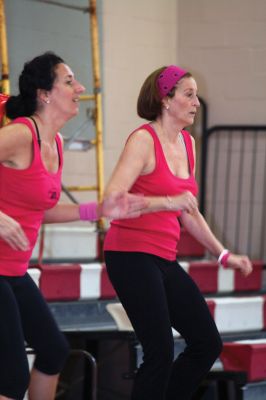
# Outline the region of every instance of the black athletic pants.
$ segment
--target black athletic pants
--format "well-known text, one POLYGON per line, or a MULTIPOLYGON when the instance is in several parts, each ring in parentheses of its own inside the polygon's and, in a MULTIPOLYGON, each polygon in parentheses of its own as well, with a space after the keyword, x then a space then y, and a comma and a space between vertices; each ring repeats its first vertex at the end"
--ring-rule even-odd
POLYGON ((29 383, 30 374, 24 340, 34 349, 36 356, 34 365, 36 369, 49 375, 57 374, 61 370, 67 356, 69 347, 64 335, 60 332, 56 324, 48 306, 37 286, 28 274, 21 277, 12 277, 0 276, 0 394, 19 400, 23 399, 29 383))
POLYGON ((222 348, 221 339, 207 305, 197 286, 177 262, 172 262, 150 254, 135 252, 127 252, 105 251, 105 257, 108 274, 120 300, 128 315, 143 349, 143 361, 137 373, 132 394, 132 400, 189 400, 219 355, 222 348), (183 337, 187 346, 174 362, 174 345, 171 327, 175 328, 183 337))

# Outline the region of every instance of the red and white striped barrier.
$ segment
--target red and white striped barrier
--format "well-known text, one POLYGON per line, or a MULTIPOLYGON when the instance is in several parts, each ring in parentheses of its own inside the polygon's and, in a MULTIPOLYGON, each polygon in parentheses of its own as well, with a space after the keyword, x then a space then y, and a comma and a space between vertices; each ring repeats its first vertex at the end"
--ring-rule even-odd
POLYGON ((107 299, 116 298, 116 294, 110 281, 108 277, 106 269, 105 264, 95 263, 89 264, 81 264, 81 288, 80 299, 107 299))
MULTIPOLYGON (((105 265, 100 263, 93 263, 89 264, 63 264, 65 265, 56 264, 36 266, 29 269, 29 272, 42 292, 45 298, 49 301, 60 301, 64 300, 77 301, 83 299, 112 299, 116 298, 116 294, 108 278, 105 265)), ((216 297, 205 299, 218 328, 221 333, 225 333, 255 331, 260 331, 266 329, 266 296, 232 297, 216 297)))
MULTIPOLYGON (((236 333, 252 331, 261 331, 266 329, 266 298, 263 296, 250 297, 236 298, 232 297, 224 298, 217 298, 207 299, 206 301, 213 317, 216 323, 218 329, 221 334, 228 333, 236 333)), ((126 315, 125 311, 120 303, 110 303, 107 308, 110 313, 116 322, 119 330, 133 330, 126 315)), ((178 337, 179 333, 173 329, 174 336, 178 337)))
POLYGON ((29 268, 28 271, 31 277, 37 286, 40 287, 40 277, 41 273, 40 269, 33 267, 31 268, 29 268))
MULTIPOLYGON (((230 298, 207 299, 207 303, 209 307, 218 329, 221 334, 226 333, 235 333, 251 331, 260 331, 266 329, 266 306, 265 297, 261 296, 255 296, 257 297, 234 298, 230 297, 230 298)), ((126 315, 125 311, 120 303, 111 303, 106 307, 116 322, 119 330, 133 330, 133 329, 126 315)), ((179 333, 173 329, 174 337, 179 337, 179 333)))
POLYGON ((108 277, 105 265, 97 262, 93 263, 85 264, 53 264, 33 265, 28 271, 43 294, 46 300, 51 301, 57 301, 89 299, 107 299, 116 298, 116 294, 108 277))
POLYGON ((37 266, 41 272, 39 280, 39 287, 44 296, 48 301, 73 300, 79 299, 80 295, 80 280, 81 268, 79 264, 42 264, 37 266))
POLYGON ((206 300, 220 333, 227 333, 249 331, 260 331, 266 329, 265 318, 266 314, 265 301, 265 296, 252 296, 248 297, 234 297, 212 298, 206 300))
POLYGON ((247 340, 225 343, 220 359, 223 365, 224 370, 229 371, 245 371, 247 374, 249 382, 255 381, 266 380, 266 339, 260 339, 258 340, 247 340))
POLYGON ((263 274, 263 262, 259 261, 253 261, 253 272, 247 277, 243 276, 240 271, 219 267, 217 262, 213 261, 199 261, 187 262, 181 261, 180 264, 184 269, 193 279, 203 293, 216 293, 231 292, 254 291, 260 290, 262 286, 263 274))
MULTIPOLYGON (((105 264, 98 262, 84 264, 45 264, 32 266, 29 270, 29 272, 41 290, 47 300, 67 300, 115 298, 116 294, 109 280, 106 270, 105 264)), ((180 262, 181 265, 193 279, 197 284, 203 293, 251 291, 260 290, 262 283, 262 262, 253 262, 254 271, 251 275, 245 278, 237 271, 219 268, 217 262, 205 261, 199 262, 180 262)))
MULTIPOLYGON (((219 331, 221 334, 230 333, 250 332, 255 331, 261 331, 266 329, 266 296, 251 296, 249 297, 242 297, 240 298, 236 297, 210 298, 206 299, 207 304, 219 331)), ((173 330, 175 338, 179 336, 179 333, 173 330)))

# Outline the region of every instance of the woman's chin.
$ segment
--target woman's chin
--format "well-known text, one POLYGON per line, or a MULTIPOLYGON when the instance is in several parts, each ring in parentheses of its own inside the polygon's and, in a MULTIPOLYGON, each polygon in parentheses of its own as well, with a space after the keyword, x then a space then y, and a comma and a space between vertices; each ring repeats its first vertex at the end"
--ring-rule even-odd
POLYGON ((71 118, 72 118, 78 115, 79 113, 79 107, 77 107, 73 110, 72 114, 71 118))

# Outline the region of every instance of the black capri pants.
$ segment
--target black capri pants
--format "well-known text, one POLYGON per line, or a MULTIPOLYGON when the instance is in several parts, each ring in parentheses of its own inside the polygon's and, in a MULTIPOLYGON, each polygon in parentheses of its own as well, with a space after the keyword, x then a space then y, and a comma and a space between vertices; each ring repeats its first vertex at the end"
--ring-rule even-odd
POLYGON ((25 341, 34 351, 36 355, 34 365, 35 368, 44 373, 50 375, 59 373, 62 368, 69 351, 69 345, 64 335, 60 332, 47 304, 38 288, 27 272, 23 277, 14 277, 0 276, 0 394, 18 400, 23 399, 25 393, 28 387, 30 376, 27 355, 25 349, 25 341))
POLYGON ((222 349, 222 342, 205 300, 194 282, 176 261, 172 262, 150 254, 135 252, 127 252, 105 251, 105 258, 108 274, 120 300, 126 311, 143 349, 143 361, 136 375, 131 400, 189 400, 219 355, 222 349), (179 332, 186 342, 186 349, 174 361, 174 343, 171 326, 179 332))

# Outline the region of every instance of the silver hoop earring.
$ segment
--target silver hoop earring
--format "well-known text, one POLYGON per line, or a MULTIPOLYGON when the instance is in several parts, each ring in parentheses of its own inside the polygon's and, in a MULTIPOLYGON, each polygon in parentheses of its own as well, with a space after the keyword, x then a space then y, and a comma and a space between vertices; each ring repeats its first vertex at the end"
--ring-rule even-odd
POLYGON ((165 109, 166 107, 166 110, 169 110, 169 105, 166 105, 165 109))
POLYGON ((50 100, 48 98, 45 102, 46 104, 50 104, 50 100))

